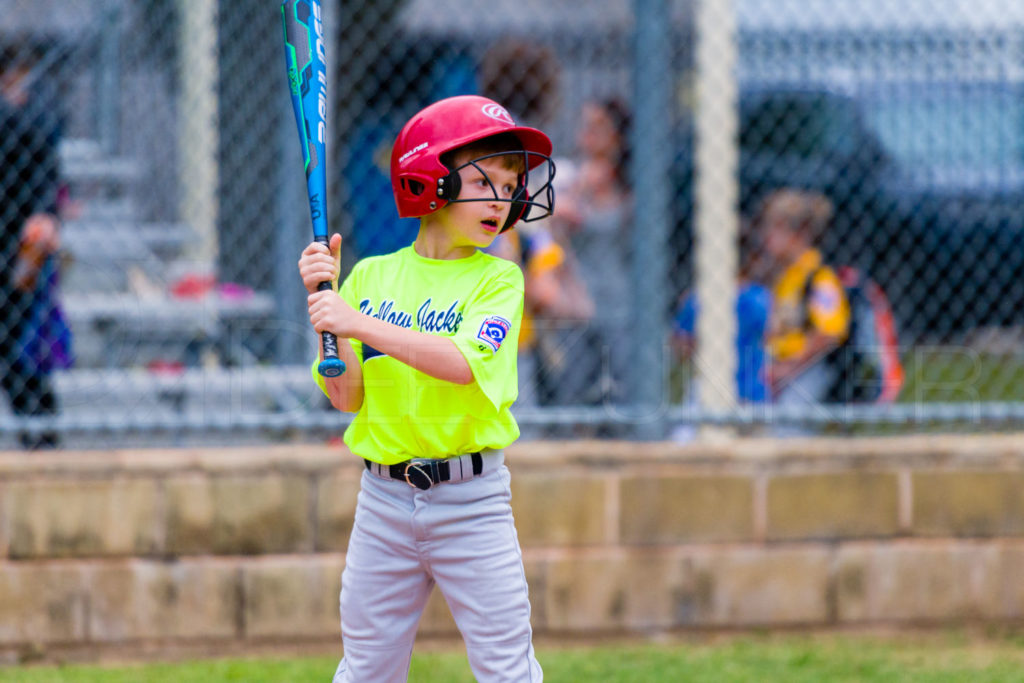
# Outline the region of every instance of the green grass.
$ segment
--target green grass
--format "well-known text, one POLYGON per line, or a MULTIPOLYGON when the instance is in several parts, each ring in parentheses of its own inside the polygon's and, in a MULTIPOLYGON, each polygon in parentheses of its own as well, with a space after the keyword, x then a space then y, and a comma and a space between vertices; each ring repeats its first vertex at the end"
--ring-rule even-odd
MULTIPOLYGON (((686 641, 655 645, 616 645, 566 648, 538 647, 538 656, 545 669, 545 681, 647 683, 690 681, 727 682, 739 681, 834 682, 940 682, 951 681, 989 682, 1024 681, 1024 642, 1018 637, 969 637, 961 633, 918 636, 810 635, 761 636, 749 635, 700 642, 686 641)), ((53 683, 71 681, 78 683, 135 683, 244 681, 250 683, 329 681, 337 664, 334 658, 210 660, 177 664, 150 664, 112 667, 82 666, 40 666, 0 669, 0 680, 24 683, 53 683)), ((474 681, 462 652, 415 654, 409 681, 425 683, 453 683, 474 681)))
POLYGON ((927 348, 914 350, 903 357, 906 380, 899 401, 912 403, 998 401, 1024 401, 1024 358, 1019 354, 999 354, 975 351, 968 348, 927 348))
MULTIPOLYGON (((1024 353, 997 353, 978 351, 965 347, 922 347, 907 351, 902 358, 905 374, 905 382, 898 400, 902 403, 1012 401, 1024 401, 1024 353)), ((671 366, 668 381, 670 401, 675 404, 685 402, 687 395, 687 388, 695 370, 687 363, 676 363, 671 366)))

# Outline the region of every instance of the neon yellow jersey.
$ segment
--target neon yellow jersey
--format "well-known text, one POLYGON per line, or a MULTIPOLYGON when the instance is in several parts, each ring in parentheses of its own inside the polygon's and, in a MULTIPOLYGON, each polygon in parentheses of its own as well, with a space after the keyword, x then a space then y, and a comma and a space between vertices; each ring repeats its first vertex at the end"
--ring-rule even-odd
MULTIPOLYGON (((510 445, 520 434, 510 409, 518 393, 516 360, 523 305, 524 283, 522 272, 516 264, 478 251, 465 259, 445 260, 423 258, 410 246, 387 255, 367 258, 357 263, 340 288, 339 294, 358 311, 401 327, 451 337, 473 371, 474 381, 465 386, 433 378, 359 341, 349 340, 363 370, 364 403, 345 433, 344 441, 355 454, 382 464, 391 464, 415 457, 445 457, 510 445)), ((326 388, 314 365, 313 375, 322 390, 326 388)))

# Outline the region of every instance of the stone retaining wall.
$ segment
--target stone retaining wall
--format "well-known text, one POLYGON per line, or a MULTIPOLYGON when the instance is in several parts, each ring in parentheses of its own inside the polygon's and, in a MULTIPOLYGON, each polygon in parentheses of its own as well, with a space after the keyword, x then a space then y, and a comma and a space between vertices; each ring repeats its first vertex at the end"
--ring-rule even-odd
MULTIPOLYGON (((1011 435, 872 439, 747 440, 716 447, 601 442, 525 443, 507 451, 513 475, 513 503, 530 583, 535 629, 542 635, 646 633, 683 628, 889 626, 1019 620, 1024 614, 1024 437, 1011 435)), ((227 650, 284 642, 339 642, 337 596, 361 469, 361 462, 339 447, 290 446, 255 449, 0 454, 0 653, 7 661, 33 653, 146 647, 151 653, 192 646, 227 650)), ((435 593, 420 628, 424 636, 456 633, 443 601, 435 593)))

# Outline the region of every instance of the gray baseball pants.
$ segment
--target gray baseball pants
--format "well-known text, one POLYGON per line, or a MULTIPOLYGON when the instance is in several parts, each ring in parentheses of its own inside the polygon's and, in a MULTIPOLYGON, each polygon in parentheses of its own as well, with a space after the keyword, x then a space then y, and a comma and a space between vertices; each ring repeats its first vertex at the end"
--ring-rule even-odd
POLYGON ((465 642, 472 672, 479 682, 541 683, 543 674, 533 652, 528 591, 510 503, 509 474, 499 451, 485 456, 484 473, 467 481, 440 483, 425 491, 364 471, 342 579, 340 606, 344 655, 334 676, 333 683, 396 683, 406 681, 418 622, 434 583, 438 584, 465 642))

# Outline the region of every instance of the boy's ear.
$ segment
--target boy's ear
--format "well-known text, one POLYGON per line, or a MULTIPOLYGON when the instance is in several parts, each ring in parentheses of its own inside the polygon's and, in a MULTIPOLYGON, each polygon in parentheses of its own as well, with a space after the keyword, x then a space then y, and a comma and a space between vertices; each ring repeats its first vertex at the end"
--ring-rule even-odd
POLYGON ((449 174, 438 179, 437 183, 436 194, 438 198, 447 201, 453 201, 457 198, 461 189, 461 175, 456 171, 451 171, 449 174))

